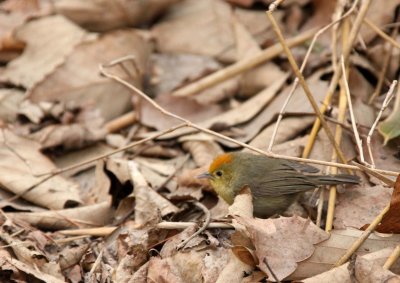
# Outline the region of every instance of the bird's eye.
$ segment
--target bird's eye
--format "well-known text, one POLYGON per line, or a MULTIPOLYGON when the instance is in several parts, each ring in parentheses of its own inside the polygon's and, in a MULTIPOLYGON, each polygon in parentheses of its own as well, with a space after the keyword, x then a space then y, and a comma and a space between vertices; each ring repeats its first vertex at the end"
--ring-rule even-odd
POLYGON ((223 175, 222 171, 217 171, 216 174, 219 178, 220 177, 223 175))

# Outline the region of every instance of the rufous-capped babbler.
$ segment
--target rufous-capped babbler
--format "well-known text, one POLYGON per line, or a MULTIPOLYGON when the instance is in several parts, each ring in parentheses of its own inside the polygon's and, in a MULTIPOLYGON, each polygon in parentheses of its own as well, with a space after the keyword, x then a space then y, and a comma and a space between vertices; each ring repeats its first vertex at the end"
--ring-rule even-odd
POLYGON ((254 216, 264 218, 284 212, 297 198, 300 194, 306 191, 311 190, 321 185, 353 184, 357 184, 361 181, 358 176, 345 174, 331 175, 311 175, 311 173, 316 173, 320 170, 312 166, 288 160, 271 158, 265 156, 242 152, 236 152, 232 153, 226 153, 216 157, 209 167, 208 172, 200 175, 199 178, 208 178, 212 186, 218 195, 222 197, 228 204, 232 204, 236 195, 246 186, 249 187, 253 198, 254 216))

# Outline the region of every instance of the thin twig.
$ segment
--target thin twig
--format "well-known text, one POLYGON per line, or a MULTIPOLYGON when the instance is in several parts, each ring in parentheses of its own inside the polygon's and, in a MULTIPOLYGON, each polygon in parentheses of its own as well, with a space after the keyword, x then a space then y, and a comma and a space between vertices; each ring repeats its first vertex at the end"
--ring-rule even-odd
POLYGON ((202 226, 193 234, 189 237, 183 241, 178 245, 177 245, 176 249, 179 250, 185 247, 187 243, 188 243, 194 238, 199 235, 204 231, 205 231, 210 223, 211 219, 211 213, 208 208, 201 203, 199 202, 194 202, 194 204, 204 212, 205 216, 205 220, 202 226))
MULTIPOLYGON (((72 236, 76 236, 85 235, 101 237, 102 236, 106 236, 112 233, 112 232, 119 227, 113 226, 108 227, 87 228, 79 229, 75 229, 61 230, 57 232, 63 235, 72 236)), ((161 222, 155 225, 155 228, 162 229, 171 230, 182 229, 182 230, 192 226, 197 223, 193 222, 170 222, 164 221, 166 222, 161 222)), ((235 229, 232 225, 228 223, 218 222, 210 222, 206 229, 235 229)))
POLYGON ((329 140, 336 151, 338 156, 343 163, 348 163, 343 153, 340 148, 335 141, 334 137, 316 102, 312 94, 310 89, 298 67, 296 62, 289 48, 285 42, 284 38, 280 29, 271 11, 267 11, 267 15, 277 36, 284 50, 290 64, 304 91, 309 101, 321 124, 324 129, 329 140))
POLYGON ((400 43, 398 42, 390 36, 388 35, 384 32, 372 22, 369 19, 365 18, 364 17, 364 22, 380 36, 395 47, 399 49, 400 49, 400 43))
POLYGON ((323 212, 323 207, 325 199, 325 193, 324 189, 320 189, 319 200, 318 198, 317 214, 316 225, 319 227, 321 227, 322 214, 323 212))
POLYGON ((397 84, 397 80, 394 80, 391 85, 382 104, 382 106, 368 134, 367 139, 367 146, 371 164, 372 167, 375 168, 375 164, 371 147, 371 138, 376 127, 383 113, 390 103, 392 99, 394 96, 394 91, 397 84))
MULTIPOLYGON (((343 76, 343 80, 345 88, 345 92, 346 92, 349 109, 350 116, 351 118, 351 122, 355 138, 356 143, 359 150, 361 162, 368 165, 365 160, 364 157, 362 143, 357 127, 354 114, 351 100, 350 91, 347 80, 346 76, 343 76)), ((341 58, 341 64, 342 72, 344 75, 346 71, 345 68, 345 62, 343 56, 341 58)))
MULTIPOLYGON (((355 0, 351 8, 343 15, 343 16, 327 25, 319 30, 317 32, 314 36, 305 56, 300 69, 301 74, 304 70, 310 55, 319 36, 345 18, 351 14, 354 10, 359 0, 355 0)), ((275 124, 274 130, 270 140, 267 152, 271 152, 279 126, 284 114, 285 114, 285 110, 298 85, 299 80, 296 76, 291 89, 280 111, 279 115, 275 124)))
POLYGON ((267 257, 264 257, 263 261, 265 264, 267 268, 271 274, 275 281, 276 282, 281 283, 281 282, 272 269, 269 264, 267 260, 267 257))

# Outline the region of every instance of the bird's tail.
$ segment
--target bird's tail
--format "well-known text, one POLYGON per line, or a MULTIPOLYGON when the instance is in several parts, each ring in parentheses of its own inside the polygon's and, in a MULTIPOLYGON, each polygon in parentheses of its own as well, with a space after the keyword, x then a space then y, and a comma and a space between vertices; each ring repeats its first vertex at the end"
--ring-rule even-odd
POLYGON ((319 185, 327 185, 346 184, 358 184, 360 183, 360 179, 358 176, 346 174, 340 174, 336 175, 323 175, 313 176, 314 181, 319 185))

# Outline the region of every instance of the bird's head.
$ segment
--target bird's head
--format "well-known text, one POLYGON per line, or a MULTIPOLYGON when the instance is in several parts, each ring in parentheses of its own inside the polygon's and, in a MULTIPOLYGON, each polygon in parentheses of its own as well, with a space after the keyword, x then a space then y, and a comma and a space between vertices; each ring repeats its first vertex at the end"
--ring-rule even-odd
POLYGON ((200 178, 207 178, 210 182, 215 191, 225 199, 224 195, 228 194, 232 191, 231 184, 233 174, 236 164, 234 155, 230 153, 226 153, 216 157, 213 161, 209 167, 208 171, 198 176, 200 178))

